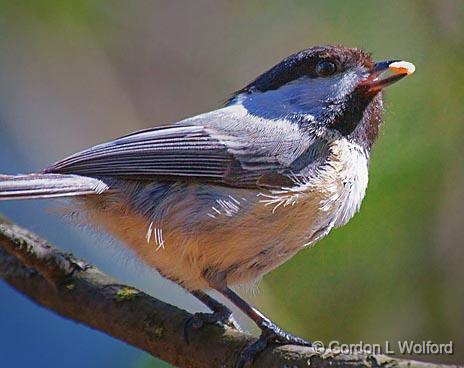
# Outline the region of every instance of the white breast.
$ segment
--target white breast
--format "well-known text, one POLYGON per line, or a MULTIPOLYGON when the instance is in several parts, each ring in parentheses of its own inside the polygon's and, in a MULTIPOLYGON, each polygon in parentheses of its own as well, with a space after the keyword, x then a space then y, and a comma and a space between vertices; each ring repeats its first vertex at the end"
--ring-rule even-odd
POLYGON ((307 228, 305 237, 306 245, 311 245, 324 236, 334 227, 342 226, 348 222, 359 209, 366 192, 368 180, 368 159, 362 148, 344 138, 337 138, 330 145, 330 154, 326 163, 311 177, 298 179, 295 186, 274 191, 269 194, 263 195, 263 203, 273 206, 275 213, 282 207, 291 207, 291 216, 293 221, 306 222, 307 228))
POLYGON ((341 170, 341 179, 343 182, 343 186, 339 192, 334 194, 333 198, 329 200, 335 208, 334 217, 334 227, 344 226, 354 215, 359 209, 366 192, 368 181, 368 160, 361 147, 346 140, 341 140, 335 145, 339 151, 341 170))

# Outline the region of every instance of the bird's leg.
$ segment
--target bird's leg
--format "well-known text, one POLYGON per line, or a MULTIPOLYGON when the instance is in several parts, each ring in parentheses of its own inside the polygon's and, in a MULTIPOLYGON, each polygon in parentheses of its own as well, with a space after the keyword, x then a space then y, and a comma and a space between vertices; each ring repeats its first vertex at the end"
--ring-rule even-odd
POLYGON ((240 329, 238 325, 232 317, 232 311, 227 307, 216 300, 207 294, 201 291, 190 291, 190 293, 208 307, 213 313, 208 313, 198 312, 188 319, 184 328, 184 337, 188 344, 189 341, 189 334, 192 329, 199 329, 205 324, 212 324, 219 323, 236 329, 240 329))
POLYGON ((261 330, 261 334, 258 340, 244 349, 241 354, 237 367, 244 367, 248 362, 252 362, 257 354, 264 350, 270 343, 281 344, 291 344, 305 346, 311 346, 311 343, 299 337, 294 336, 283 330, 268 318, 255 308, 248 304, 248 303, 232 290, 226 287, 225 289, 216 289, 221 293, 240 309, 244 313, 256 323, 261 330))
POLYGON ((197 324, 193 327, 200 327, 204 323, 210 323, 210 324, 218 322, 227 325, 231 327, 235 327, 235 321, 231 318, 232 312, 230 309, 213 298, 209 295, 201 291, 193 291, 190 293, 194 296, 209 308, 214 313, 195 313, 193 318, 197 324))

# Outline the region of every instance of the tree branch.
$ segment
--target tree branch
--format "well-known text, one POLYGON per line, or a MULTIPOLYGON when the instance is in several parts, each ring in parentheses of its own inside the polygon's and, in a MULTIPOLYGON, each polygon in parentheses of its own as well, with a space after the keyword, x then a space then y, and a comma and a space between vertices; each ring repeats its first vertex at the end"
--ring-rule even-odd
MULTIPOLYGON (((250 335, 220 326, 207 326, 191 334, 190 344, 186 344, 183 335, 184 323, 191 315, 185 311, 156 299, 133 287, 121 284, 116 280, 106 275, 90 264, 71 255, 58 250, 36 235, 0 217, 0 277, 12 286, 39 304, 63 316, 87 325, 128 343, 176 366, 193 368, 216 367, 233 368, 242 349, 255 339, 250 335)), ((266 368, 299 367, 385 367, 434 368, 445 367, 440 365, 393 358, 387 356, 362 354, 354 355, 337 354, 330 351, 320 353, 311 348, 286 345, 268 349, 258 356, 253 366, 266 368)))

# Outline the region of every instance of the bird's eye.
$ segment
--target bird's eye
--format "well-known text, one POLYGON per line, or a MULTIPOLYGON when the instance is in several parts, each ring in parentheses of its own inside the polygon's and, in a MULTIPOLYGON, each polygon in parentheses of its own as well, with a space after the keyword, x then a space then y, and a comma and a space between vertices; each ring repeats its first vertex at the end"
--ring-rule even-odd
POLYGON ((335 73, 337 69, 337 68, 336 64, 332 61, 328 60, 323 60, 319 62, 318 62, 315 69, 316 73, 320 76, 324 77, 329 76, 335 73))

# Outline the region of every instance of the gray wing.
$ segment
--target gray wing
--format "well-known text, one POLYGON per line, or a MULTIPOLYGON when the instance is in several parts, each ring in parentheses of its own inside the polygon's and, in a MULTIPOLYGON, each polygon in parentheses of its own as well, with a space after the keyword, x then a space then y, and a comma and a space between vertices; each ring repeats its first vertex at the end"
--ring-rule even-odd
POLYGON ((266 123, 248 115, 241 115, 227 107, 186 120, 174 125, 157 127, 134 133, 80 152, 54 164, 44 171, 48 173, 75 174, 100 178, 105 176, 120 177, 137 180, 155 180, 164 179, 179 180, 186 179, 209 182, 238 187, 281 186, 288 178, 289 167, 305 149, 298 132, 286 124, 276 122, 267 127, 262 125, 266 123))

